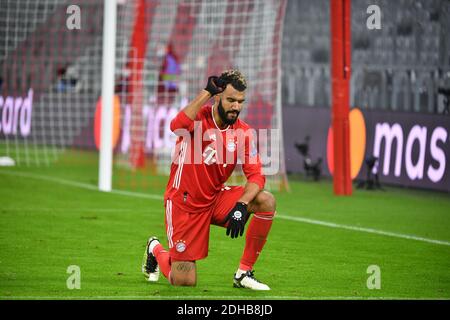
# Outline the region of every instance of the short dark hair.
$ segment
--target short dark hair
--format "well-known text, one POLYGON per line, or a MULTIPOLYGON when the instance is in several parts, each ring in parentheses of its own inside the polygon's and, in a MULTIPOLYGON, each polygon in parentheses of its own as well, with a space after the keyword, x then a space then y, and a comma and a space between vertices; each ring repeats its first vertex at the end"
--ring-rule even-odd
POLYGON ((222 73, 219 78, 221 80, 225 83, 225 86, 229 84, 231 84, 236 90, 241 91, 245 91, 247 88, 247 82, 245 78, 239 70, 235 69, 231 69, 223 72, 222 73))

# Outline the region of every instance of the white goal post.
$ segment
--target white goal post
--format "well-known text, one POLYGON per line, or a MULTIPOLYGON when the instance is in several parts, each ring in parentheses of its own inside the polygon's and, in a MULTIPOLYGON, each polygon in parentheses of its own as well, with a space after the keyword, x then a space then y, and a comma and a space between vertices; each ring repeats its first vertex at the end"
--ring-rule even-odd
POLYGON ((99 164, 99 189, 102 191, 112 191, 112 172, 113 150, 112 138, 113 132, 113 111, 115 68, 116 27, 116 19, 117 7, 116 0, 104 0, 104 18, 103 37, 102 82, 102 100, 101 123, 101 132, 99 164))

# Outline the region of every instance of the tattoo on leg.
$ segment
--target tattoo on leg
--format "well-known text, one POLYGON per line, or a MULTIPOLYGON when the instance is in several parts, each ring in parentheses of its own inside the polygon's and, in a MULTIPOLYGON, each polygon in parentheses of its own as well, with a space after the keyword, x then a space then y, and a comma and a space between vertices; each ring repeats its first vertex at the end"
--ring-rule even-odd
POLYGON ((194 269, 195 265, 192 263, 188 263, 184 262, 186 263, 178 263, 176 267, 177 271, 184 272, 189 272, 194 269))

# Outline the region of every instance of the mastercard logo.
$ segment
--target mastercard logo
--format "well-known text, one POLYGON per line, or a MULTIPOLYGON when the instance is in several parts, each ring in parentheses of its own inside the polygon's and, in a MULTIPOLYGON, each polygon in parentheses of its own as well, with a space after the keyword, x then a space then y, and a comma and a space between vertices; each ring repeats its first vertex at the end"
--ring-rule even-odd
MULTIPOLYGON (((115 148, 119 139, 120 131, 120 101, 119 97, 115 94, 113 102, 113 120, 112 145, 113 149, 115 148)), ((96 105, 96 109, 94 121, 94 132, 95 144, 98 150, 100 148, 101 134, 101 118, 102 102, 100 97, 96 105)))
MULTIPOLYGON (((350 159, 351 175, 351 179, 354 179, 359 173, 363 163, 365 154, 366 140, 366 127, 364 118, 362 113, 359 109, 355 108, 350 111, 349 116, 349 124, 350 146, 350 159)), ((328 169, 333 176, 334 168, 333 129, 331 125, 328 131, 327 142, 327 155, 328 169)))

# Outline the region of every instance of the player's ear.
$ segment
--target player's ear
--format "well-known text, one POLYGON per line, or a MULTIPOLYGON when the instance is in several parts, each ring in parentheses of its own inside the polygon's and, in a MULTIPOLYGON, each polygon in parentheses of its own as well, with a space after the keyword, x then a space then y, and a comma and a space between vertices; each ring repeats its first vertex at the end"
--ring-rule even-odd
POLYGON ((214 97, 214 99, 215 103, 219 103, 220 100, 222 96, 222 93, 218 93, 220 94, 216 94, 214 97))

